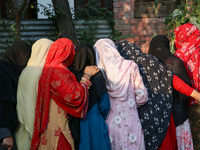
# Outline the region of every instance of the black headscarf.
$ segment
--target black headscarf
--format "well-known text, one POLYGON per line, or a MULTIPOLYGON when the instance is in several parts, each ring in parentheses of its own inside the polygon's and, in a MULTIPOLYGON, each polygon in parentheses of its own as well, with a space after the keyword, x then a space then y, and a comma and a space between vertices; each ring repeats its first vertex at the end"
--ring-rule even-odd
MULTIPOLYGON (((76 47, 75 52, 74 64, 70 69, 75 75, 78 81, 79 83, 84 73, 85 66, 96 65, 95 52, 93 48, 90 44, 85 43, 81 43, 83 44, 80 44, 76 47)), ((92 82, 92 85, 90 89, 89 90, 89 97, 88 112, 100 98, 101 94, 105 93, 107 91, 105 81, 102 72, 100 71, 89 80, 92 82)), ((75 148, 78 149, 79 142, 80 140, 80 121, 79 119, 72 116, 70 116, 69 119, 69 127, 72 133, 73 139, 74 137, 75 148)))
MULTIPOLYGON (((168 38, 164 35, 157 35, 151 40, 149 50, 149 54, 151 54, 158 58, 161 62, 165 64, 168 68, 169 69, 176 75, 184 81, 191 86, 191 82, 183 63, 180 59, 173 55, 170 51, 168 38)), ((173 90, 173 103, 172 112, 175 124, 176 127, 180 125, 185 122, 188 117, 188 113, 187 111, 189 100, 190 98, 187 96, 182 94, 174 89, 173 90)))
POLYGON ((116 46, 119 52, 125 59, 132 60, 138 65, 144 84, 148 92, 148 101, 140 108, 138 110, 139 117, 142 125, 143 133, 144 131, 145 146, 147 150, 156 150, 161 144, 166 135, 167 130, 169 125, 172 108, 171 110, 172 104, 172 85, 173 73, 169 70, 155 57, 151 55, 144 54, 137 45, 131 43, 127 41, 122 41, 118 43, 117 42, 116 46))
POLYGON ((18 81, 20 74, 27 64, 28 61, 30 57, 31 51, 30 47, 25 43, 21 41, 14 44, 9 48, 6 50, 3 56, 3 59, 0 60, 0 115, 0 127, 11 128, 16 127, 18 122, 17 119, 16 105, 17 101, 16 102, 17 87, 18 81))

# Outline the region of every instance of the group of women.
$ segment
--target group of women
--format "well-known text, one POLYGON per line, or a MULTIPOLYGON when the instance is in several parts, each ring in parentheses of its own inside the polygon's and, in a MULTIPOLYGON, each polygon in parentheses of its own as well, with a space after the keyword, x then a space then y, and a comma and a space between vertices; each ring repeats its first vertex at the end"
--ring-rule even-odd
POLYGON ((10 149, 17 150, 34 150, 38 149, 45 150, 143 150, 189 150, 198 149, 199 137, 197 130, 191 132, 190 126, 198 126, 200 97, 199 76, 199 61, 200 31, 190 23, 178 27, 175 31, 176 38, 175 42, 176 52, 174 56, 169 49, 169 41, 166 36, 162 35, 155 36, 150 43, 149 54, 144 54, 137 45, 126 41, 121 41, 115 44, 111 39, 100 39, 92 46, 86 43, 80 44, 75 47, 69 39, 65 38, 60 38, 54 42, 47 39, 41 39, 35 42, 31 49, 25 42, 20 42, 16 43, 4 53, 3 58, 0 62, 0 140, 1 143, 0 150, 10 149), (190 108, 188 113, 188 103, 190 108), (189 119, 193 123, 190 125, 189 119))

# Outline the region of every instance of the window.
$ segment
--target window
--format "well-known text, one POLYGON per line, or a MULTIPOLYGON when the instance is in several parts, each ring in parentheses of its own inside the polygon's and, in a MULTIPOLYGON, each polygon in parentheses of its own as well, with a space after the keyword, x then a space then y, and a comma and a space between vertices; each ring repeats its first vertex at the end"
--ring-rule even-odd
MULTIPOLYGON (((137 18, 154 18, 156 17, 155 10, 155 0, 137 0, 135 1, 134 10, 134 17, 137 18)), ((158 10, 157 17, 166 17, 174 11, 180 3, 179 0, 159 0, 158 3, 158 10)))

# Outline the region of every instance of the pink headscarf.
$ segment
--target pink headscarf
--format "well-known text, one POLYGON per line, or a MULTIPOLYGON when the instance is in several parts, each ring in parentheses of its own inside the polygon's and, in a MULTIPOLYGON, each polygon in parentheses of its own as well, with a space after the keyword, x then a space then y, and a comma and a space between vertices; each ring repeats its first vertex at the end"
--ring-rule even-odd
MULTIPOLYGON (((190 23, 188 23, 178 27, 174 32, 175 32, 175 47, 176 51, 174 55, 178 57, 183 61, 192 84, 192 87, 196 90, 200 92, 200 75, 199 77, 200 71, 200 30, 195 26, 190 23)), ((191 99, 189 103, 189 105, 194 105, 192 104, 198 103, 193 99, 191 99)))
POLYGON ((134 62, 130 60, 126 60, 121 56, 117 50, 113 41, 109 39, 100 39, 95 43, 94 47, 96 54, 96 63, 103 73, 106 82, 106 86, 110 97, 112 98, 116 98, 119 100, 125 100, 127 97, 127 91, 130 79, 131 69, 132 64, 136 64, 134 62))

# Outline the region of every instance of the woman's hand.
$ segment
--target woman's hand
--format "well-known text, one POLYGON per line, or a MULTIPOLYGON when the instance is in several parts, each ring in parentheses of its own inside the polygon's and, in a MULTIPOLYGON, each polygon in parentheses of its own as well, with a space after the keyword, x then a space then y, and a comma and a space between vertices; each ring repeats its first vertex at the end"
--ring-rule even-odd
POLYGON ((85 75, 84 73, 84 77, 87 77, 88 79, 88 76, 90 80, 90 77, 94 76, 94 75, 100 71, 100 70, 97 66, 91 65, 93 66, 86 66, 85 70, 84 71, 85 75))
POLYGON ((11 137, 6 137, 8 138, 4 138, 2 144, 2 146, 6 148, 7 150, 11 150, 13 146, 13 138, 11 137))
POLYGON ((197 102, 198 103, 200 104, 200 93, 195 90, 194 89, 190 96, 194 98, 197 102))

